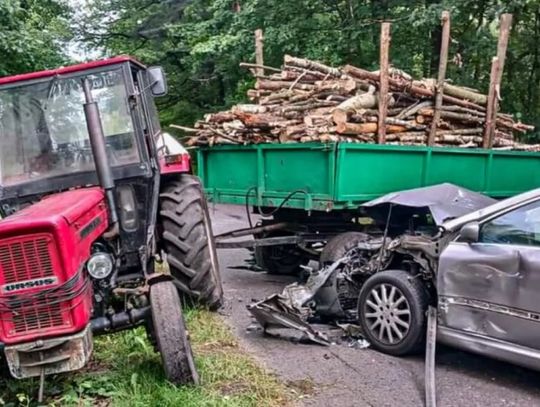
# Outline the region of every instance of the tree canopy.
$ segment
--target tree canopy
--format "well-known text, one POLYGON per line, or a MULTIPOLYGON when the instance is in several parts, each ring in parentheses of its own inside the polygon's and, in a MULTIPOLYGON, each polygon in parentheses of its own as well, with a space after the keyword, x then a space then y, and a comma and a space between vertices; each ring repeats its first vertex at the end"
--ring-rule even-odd
POLYGON ((44 69, 60 65, 68 61, 65 51, 66 45, 70 38, 72 32, 70 26, 71 9, 63 0, 1 0, 0 5, 0 76, 44 69))

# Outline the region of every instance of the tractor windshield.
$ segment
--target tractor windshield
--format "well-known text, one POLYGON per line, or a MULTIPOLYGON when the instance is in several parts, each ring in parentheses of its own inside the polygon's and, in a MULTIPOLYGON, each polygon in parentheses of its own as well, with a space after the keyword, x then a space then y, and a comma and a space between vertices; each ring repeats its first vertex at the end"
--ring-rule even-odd
POLYGON ((133 124, 125 85, 121 69, 117 69, 88 75, 57 77, 33 83, 21 83, 0 89, 0 185, 9 186, 38 179, 85 171, 94 171, 94 165, 83 107, 85 100, 82 84, 83 78, 88 78, 91 85, 93 97, 98 103, 107 144, 110 162, 112 167, 139 162, 139 156, 134 136, 133 124))

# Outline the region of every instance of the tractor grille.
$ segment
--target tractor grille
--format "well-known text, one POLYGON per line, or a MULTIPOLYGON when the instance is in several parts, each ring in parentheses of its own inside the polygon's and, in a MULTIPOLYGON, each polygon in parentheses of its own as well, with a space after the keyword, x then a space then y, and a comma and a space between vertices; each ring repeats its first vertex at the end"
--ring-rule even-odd
MULTIPOLYGON (((13 283, 24 282, 51 277, 60 278, 57 274, 62 272, 54 240, 51 234, 36 234, 27 236, 20 236, 0 241, 0 279, 4 285, 13 283)), ((69 302, 62 301, 52 302, 47 297, 30 299, 26 293, 15 292, 12 296, 3 292, 4 304, 9 303, 11 309, 0 318, 7 322, 10 326, 9 330, 10 336, 33 333, 42 333, 50 329, 63 328, 72 325, 69 302)), ((39 292, 38 287, 32 292, 39 292)))
POLYGON ((52 264, 51 253, 54 249, 53 238, 49 235, 39 235, 21 238, 12 239, 4 243, 0 243, 0 266, 3 276, 4 284, 7 284, 47 277, 55 276, 52 264))
POLYGON ((28 333, 34 331, 39 331, 44 329, 61 327, 64 326, 63 315, 62 308, 60 304, 45 305, 40 307, 37 303, 32 306, 26 307, 13 314, 12 319, 14 330, 16 334, 28 333))

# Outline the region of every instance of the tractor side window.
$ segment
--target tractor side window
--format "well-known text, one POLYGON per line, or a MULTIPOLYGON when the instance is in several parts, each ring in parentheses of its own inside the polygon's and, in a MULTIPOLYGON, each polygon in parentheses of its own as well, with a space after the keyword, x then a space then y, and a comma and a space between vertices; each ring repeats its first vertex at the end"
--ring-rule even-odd
POLYGON ((536 201, 507 213, 484 224, 481 229, 480 241, 484 243, 536 246, 540 246, 540 201, 536 201))

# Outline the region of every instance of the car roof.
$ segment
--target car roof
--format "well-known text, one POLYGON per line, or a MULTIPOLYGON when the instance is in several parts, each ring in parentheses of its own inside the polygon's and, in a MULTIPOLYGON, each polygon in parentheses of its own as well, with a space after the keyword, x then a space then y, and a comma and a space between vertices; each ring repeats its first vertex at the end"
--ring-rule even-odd
POLYGON ((441 226, 448 231, 456 231, 467 223, 482 220, 491 216, 502 210, 521 206, 540 199, 540 188, 539 188, 515 196, 498 202, 487 207, 452 220, 446 222, 441 226))
POLYGON ((146 68, 145 65, 130 56, 124 55, 83 63, 52 69, 4 77, 0 77, 0 85, 9 84, 18 82, 31 80, 78 72, 110 65, 121 64, 119 63, 130 62, 142 68, 146 68))

